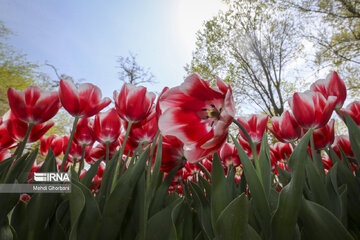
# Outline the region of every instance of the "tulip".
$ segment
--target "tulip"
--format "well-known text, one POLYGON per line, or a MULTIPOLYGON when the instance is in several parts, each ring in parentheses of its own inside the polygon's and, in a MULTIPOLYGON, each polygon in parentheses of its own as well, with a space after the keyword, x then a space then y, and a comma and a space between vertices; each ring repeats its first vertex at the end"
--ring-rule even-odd
POLYGON ((327 156, 322 156, 322 162, 324 166, 324 169, 327 171, 331 169, 333 165, 333 163, 329 157, 327 156))
POLYGON ((163 136, 162 141, 162 154, 161 169, 159 169, 163 172, 169 172, 175 167, 180 166, 184 167, 186 160, 184 154, 184 148, 183 150, 184 145, 180 140, 173 136, 167 135, 168 136, 163 136))
MULTIPOLYGON (((71 145, 67 161, 69 161, 73 163, 81 162, 83 158, 84 159, 87 158, 91 150, 92 146, 83 146, 79 145, 74 142, 72 142, 71 145)), ((69 141, 69 137, 68 136, 64 136, 64 146, 63 151, 65 151, 69 141)))
POLYGON ((26 194, 21 194, 20 196, 20 200, 26 202, 27 202, 31 199, 30 195, 26 194))
POLYGON ((351 103, 343 110, 341 110, 341 111, 344 116, 344 112, 348 113, 350 117, 354 120, 356 124, 360 127, 360 101, 355 101, 351 103))
POLYGON ((169 89, 168 87, 164 87, 158 98, 155 108, 156 112, 157 118, 159 118, 161 114, 160 103, 161 99, 162 99, 165 92, 169 89))
POLYGON ((68 145, 65 151, 63 160, 60 171, 63 171, 66 163, 75 132, 75 131, 79 118, 85 118, 90 117, 98 113, 112 102, 108 97, 102 99, 101 90, 96 86, 90 83, 80 84, 78 88, 75 85, 71 80, 61 80, 60 82, 59 95, 61 102, 66 110, 73 116, 75 117, 68 145))
POLYGON ((28 183, 30 183, 34 178, 34 173, 38 172, 42 166, 43 162, 42 162, 39 164, 38 165, 36 161, 35 161, 32 166, 30 171, 28 175, 28 183))
POLYGON ((9 103, 11 110, 16 117, 21 120, 27 123, 34 125, 42 123, 47 121, 56 115, 61 106, 58 94, 57 92, 49 92, 35 86, 31 86, 22 91, 16 90, 12 88, 8 88, 8 97, 9 103))
POLYGON ((335 137, 335 141, 334 142, 331 146, 339 158, 342 159, 342 157, 340 149, 344 152, 346 156, 353 158, 354 158, 354 154, 351 147, 350 141, 348 136, 344 135, 340 135, 335 137))
POLYGON ((302 129, 294 117, 289 111, 285 111, 281 116, 282 117, 275 117, 277 116, 271 118, 270 121, 272 123, 272 127, 268 127, 268 128, 277 139, 282 142, 293 142, 301 138, 302 134, 302 129))
POLYGON ((310 88, 313 91, 320 92, 327 100, 329 96, 336 96, 337 98, 335 106, 335 108, 340 109, 343 105, 345 101, 347 94, 345 83, 343 82, 336 72, 332 72, 334 73, 329 74, 327 78, 325 79, 319 80, 312 84, 310 88))
POLYGON ((93 121, 88 118, 81 118, 77 124, 74 136, 74 141, 79 145, 84 146, 91 145, 95 142, 95 138, 92 133, 92 131, 93 121))
POLYGON ((289 99, 289 104, 296 119, 300 126, 306 129, 313 128, 320 128, 326 125, 330 118, 334 109, 336 103, 337 97, 333 96, 329 96, 327 100, 321 93, 311 91, 307 91, 303 93, 295 93, 291 99, 289 99))
POLYGON ((0 148, 12 148, 15 144, 16 142, 12 137, 8 131, 6 125, 3 123, 1 123, 0 126, 0 148))
POLYGON ((151 92, 147 92, 147 89, 145 87, 141 86, 138 87, 128 83, 124 83, 120 92, 114 91, 114 98, 116 109, 119 115, 124 121, 133 122, 139 122, 143 120, 149 113, 151 109, 156 96, 151 92))
MULTIPOLYGON (((254 115, 247 119, 243 118, 238 118, 237 121, 241 123, 248 133, 252 141, 256 144, 260 142, 261 142, 264 132, 266 129, 268 120, 268 116, 264 115, 254 115)), ((239 131, 244 140, 246 137, 243 131, 239 131)))
POLYGON ((240 165, 240 159, 236 148, 234 144, 226 143, 221 147, 221 148, 219 151, 219 156, 224 166, 228 167, 231 165, 235 167, 240 165))
POLYGON ((64 138, 56 135, 57 134, 52 134, 48 136, 43 136, 40 140, 40 150, 43 155, 47 154, 50 147, 55 156, 58 156, 62 154, 63 153, 64 143, 64 138))
POLYGON ((186 158, 190 163, 194 163, 198 162, 207 156, 217 151, 223 144, 226 140, 228 135, 228 128, 234 119, 235 111, 231 87, 218 78, 217 81, 217 88, 211 88, 209 82, 202 79, 196 74, 192 74, 179 86, 170 89, 165 92, 160 100, 160 109, 162 113, 159 119, 159 128, 163 135, 171 135, 176 137, 184 143, 184 154, 186 158))
POLYGON ((271 146, 270 147, 270 156, 272 168, 277 174, 276 164, 277 164, 281 162, 287 162, 287 159, 289 159, 293 151, 291 144, 287 143, 278 142, 271 146))
POLYGON ((42 123, 30 127, 30 124, 23 121, 22 121, 15 116, 12 111, 9 110, 4 116, 3 121, 6 126, 9 133, 12 137, 14 139, 20 142, 22 141, 23 142, 27 141, 29 143, 35 142, 41 138, 54 124, 54 122, 42 123), (30 129, 31 129, 28 137, 26 141, 26 135, 29 130, 30 129))
POLYGON ((92 116, 98 113, 107 106, 111 103, 111 99, 106 97, 102 100, 102 94, 100 89, 96 86, 90 83, 81 84, 77 88, 72 80, 61 80, 60 82, 59 95, 61 102, 64 107, 72 116, 76 117, 87 118, 92 116))
POLYGON ((96 139, 100 142, 105 144, 109 144, 114 142, 119 138, 121 131, 121 123, 116 111, 113 108, 105 112, 102 112, 96 115, 95 120, 93 126, 93 134, 96 139))
MULTIPOLYGON (((85 159, 87 163, 92 164, 99 160, 99 159, 104 158, 103 160, 105 160, 106 154, 106 146, 103 144, 101 143, 92 148, 91 149, 88 156, 85 159)), ((119 142, 117 141, 113 142, 115 143, 109 144, 109 158, 110 160, 113 156, 118 150, 119 146, 119 142)))
POLYGON ((321 128, 315 129, 313 133, 314 143, 315 149, 318 150, 331 145, 334 141, 335 136, 334 133, 334 127, 335 121, 333 118, 328 124, 321 128))
POLYGON ((12 156, 10 150, 6 148, 0 148, 0 162, 11 157, 12 156))
MULTIPOLYGON (((152 143, 156 134, 158 130, 158 119, 154 107, 153 109, 145 119, 140 122, 134 123, 131 128, 129 135, 131 138, 138 142, 143 142, 152 143)), ((128 122, 124 122, 124 127, 126 130, 128 126, 128 122)))

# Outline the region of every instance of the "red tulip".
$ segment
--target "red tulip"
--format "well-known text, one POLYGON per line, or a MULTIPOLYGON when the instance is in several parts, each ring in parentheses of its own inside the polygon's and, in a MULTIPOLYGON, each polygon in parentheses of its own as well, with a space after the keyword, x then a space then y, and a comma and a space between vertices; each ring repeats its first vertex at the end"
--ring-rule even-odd
MULTIPOLYGON (((85 160, 86 160, 87 163, 92 164, 99 160, 100 158, 104 158, 102 159, 105 160, 106 151, 106 147, 104 144, 100 143, 94 147, 92 147, 90 151, 85 160)), ((118 150, 119 146, 119 142, 117 141, 113 142, 115 143, 109 144, 109 158, 110 160, 113 156, 118 150)))
POLYGON ((6 148, 0 148, 0 162, 11 157, 12 156, 10 150, 6 148))
POLYGON ((50 146, 55 156, 58 156, 62 154, 63 153, 64 143, 64 138, 56 135, 57 134, 52 134, 48 136, 43 136, 40 140, 40 150, 43 155, 47 154, 50 146))
MULTIPOLYGON (((250 136, 251 140, 256 144, 260 142, 261 142, 264 132, 267 126, 268 118, 268 116, 264 115, 257 115, 253 114, 250 118, 247 119, 243 118, 239 118, 237 119, 244 127, 247 131, 250 136)), ((244 140, 246 138, 245 134, 241 131, 240 132, 240 133, 244 140)))
POLYGON ((74 140, 77 144, 82 146, 91 145, 95 142, 95 139, 92 133, 92 131, 93 121, 88 118, 81 118, 78 123, 77 122, 76 129, 74 135, 74 140))
POLYGON ((169 89, 168 87, 164 87, 158 98, 155 108, 156 112, 157 118, 159 118, 161 114, 160 103, 161 99, 162 99, 165 92, 169 89))
POLYGON ((43 163, 42 161, 40 164, 36 164, 38 163, 35 161, 32 166, 28 176, 28 183, 30 183, 34 178, 34 173, 39 171, 43 163))
POLYGON ((9 103, 11 110, 16 117, 21 120, 25 122, 35 124, 39 124, 47 121, 56 115, 61 106, 58 94, 57 92, 49 92, 35 86, 31 86, 22 91, 19 91, 12 88, 8 88, 8 97, 9 103))
POLYGON ((96 115, 93 127, 93 133, 96 139, 100 142, 105 144, 108 143, 112 143, 116 141, 119 137, 121 132, 121 124, 120 119, 115 109, 113 108, 105 112, 102 112, 96 115))
POLYGON ((274 169, 276 169, 275 164, 279 162, 286 162, 290 157, 293 151, 293 150, 292 146, 288 143, 284 143, 278 142, 271 146, 270 147, 270 157, 273 170, 274 169))
POLYGON ((163 172, 169 172, 175 167, 180 165, 184 167, 186 160, 184 156, 184 148, 183 150, 184 145, 180 140, 173 136, 167 135, 168 136, 163 136, 162 141, 162 156, 161 169, 159 169, 163 172))
POLYGON ((294 117, 289 111, 285 111, 281 116, 282 117, 272 117, 270 120, 272 124, 272 128, 268 126, 268 128, 279 141, 284 142, 292 142, 298 140, 302 135, 302 129, 294 117))
MULTIPOLYGON (((20 120, 16 118, 12 111, 8 111, 4 116, 4 119, 3 119, 9 133, 15 140, 19 141, 23 141, 29 126, 29 124, 20 120)), ((49 122, 47 123, 41 123, 33 126, 30 133, 29 137, 27 141, 29 143, 35 142, 41 138, 54 124, 54 122, 49 122)))
POLYGON ((114 91, 114 98, 116 109, 119 115, 122 119, 126 121, 139 122, 143 120, 149 113, 156 96, 151 92, 147 92, 147 89, 145 87, 141 86, 138 87, 128 83, 124 83, 120 92, 114 91))
POLYGON ((335 108, 341 108, 343 105, 345 101, 347 94, 345 83, 342 81, 336 72, 332 72, 334 73, 329 74, 327 78, 319 80, 312 84, 310 88, 313 91, 320 92, 327 100, 329 96, 336 96, 337 98, 335 106, 335 108))
POLYGON ((15 144, 16 142, 12 137, 8 131, 6 125, 3 123, 1 123, 0 126, 0 148, 12 148, 15 144))
POLYGON ((98 113, 107 106, 111 103, 111 99, 106 97, 102 100, 102 94, 100 89, 96 86, 90 83, 80 84, 78 88, 71 80, 61 80, 60 82, 59 95, 61 102, 64 107, 72 116, 77 117, 85 118, 90 117, 98 113))
POLYGON ((327 171, 331 169, 333 165, 333 163, 329 157, 327 156, 322 156, 322 160, 325 170, 327 171))
MULTIPOLYGON (((73 163, 80 162, 81 160, 83 148, 84 146, 79 145, 74 142, 72 142, 71 145, 67 161, 69 161, 73 163)), ((85 154, 84 158, 86 159, 88 156, 92 148, 92 146, 86 146, 85 149, 85 154)), ((64 136, 64 146, 63 151, 65 152, 67 145, 69 141, 69 137, 68 136, 64 136)))
MULTIPOLYGON (((251 147, 247 140, 244 139, 240 136, 238 139, 239 143, 242 147, 245 152, 246 152, 248 157, 251 159, 254 157, 252 151, 251 147)), ((260 142, 256 144, 256 148, 257 154, 258 156, 260 151, 261 146, 261 142, 260 142)))
POLYGON ((343 113, 344 116, 344 112, 348 113, 350 117, 354 120, 356 124, 360 127, 360 101, 355 101, 351 103, 343 110, 340 111, 343 113))
POLYGON ((333 96, 329 96, 327 100, 321 93, 311 91, 307 91, 303 93, 295 93, 291 99, 289 100, 289 104, 295 117, 297 121, 302 127, 306 129, 313 128, 320 128, 326 125, 330 118, 334 109, 338 97, 333 96))
POLYGON ((351 147, 350 141, 348 136, 344 135, 340 135, 335 137, 335 140, 331 147, 332 147, 335 152, 340 159, 342 159, 340 148, 342 149, 346 156, 348 156, 352 158, 354 158, 354 154, 351 147))
POLYGON ((208 82, 202 79, 196 74, 191 74, 180 86, 169 89, 165 92, 160 100, 160 109, 162 113, 159 119, 159 128, 163 135, 171 135, 175 136, 184 143, 185 157, 191 163, 195 163, 218 150, 222 146, 226 139, 228 134, 228 128, 234 118, 235 112, 231 87, 219 79, 217 79, 217 88, 211 88, 208 82))
POLYGON ((331 145, 334 141, 335 136, 334 133, 334 127, 335 121, 333 118, 328 124, 321 128, 315 129, 313 133, 315 149, 317 149, 318 150, 331 145))
MULTIPOLYGON (((149 143, 153 142, 153 140, 158 130, 158 119, 154 107, 153 109, 150 113, 143 121, 132 124, 131 129, 129 136, 138 142, 145 142, 149 143)), ((124 122, 124 127, 126 130, 128 126, 128 122, 124 122)))
POLYGON ((21 194, 20 196, 20 200, 26 202, 27 202, 31 199, 30 195, 26 194, 21 194))
POLYGON ((226 143, 225 143, 221 148, 219 151, 219 156, 224 166, 229 167, 230 165, 235 166, 235 167, 240 165, 240 159, 236 148, 234 144, 226 143))

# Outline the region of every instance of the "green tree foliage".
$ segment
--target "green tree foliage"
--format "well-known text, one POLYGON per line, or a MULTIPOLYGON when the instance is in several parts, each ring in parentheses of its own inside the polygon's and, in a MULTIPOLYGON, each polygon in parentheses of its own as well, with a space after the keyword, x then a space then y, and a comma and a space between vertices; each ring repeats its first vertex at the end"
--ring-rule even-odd
POLYGON ((7 89, 10 87, 13 87, 21 90, 35 83, 34 77, 37 66, 26 59, 26 55, 20 53, 7 44, 6 41, 11 32, 4 24, 4 23, 0 21, 0 115, 3 115, 8 109, 7 89))
MULTIPOLYGON (((54 81, 46 74, 38 71, 39 66, 29 61, 25 55, 18 51, 8 44, 6 42, 12 33, 11 30, 6 27, 4 23, 0 21, 0 117, 9 110, 7 94, 8 88, 12 87, 18 90, 22 90, 32 85, 36 85, 49 91, 56 91, 58 87, 58 81, 54 81)), ((54 133, 60 135, 68 134, 72 121, 68 114, 64 111, 60 111, 53 119, 55 123, 54 127, 47 133, 49 134, 54 133)))
POLYGON ((291 13, 281 10, 275 4, 264 1, 242 0, 230 0, 226 2, 229 8, 226 12, 221 12, 210 20, 205 22, 204 28, 197 33, 196 49, 193 54, 193 59, 185 68, 187 72, 197 72, 205 78, 212 79, 218 76, 231 84, 234 90, 238 103, 247 103, 256 104, 261 111, 271 116, 280 115, 284 109, 284 103, 290 91, 294 88, 293 82, 295 81, 293 64, 299 56, 299 52, 302 48, 301 40, 298 36, 299 27, 293 19, 291 13))
POLYGON ((293 7, 301 13, 300 17, 304 23, 304 19, 308 19, 307 27, 309 30, 306 36, 314 42, 318 49, 317 53, 316 62, 319 66, 325 66, 327 64, 341 72, 343 77, 346 82, 351 94, 354 96, 360 88, 360 82, 358 77, 360 73, 359 69, 360 65, 360 1, 346 0, 311 0, 291 1, 285 0, 284 2, 286 7, 293 7), (314 22, 321 23, 314 29, 314 22))

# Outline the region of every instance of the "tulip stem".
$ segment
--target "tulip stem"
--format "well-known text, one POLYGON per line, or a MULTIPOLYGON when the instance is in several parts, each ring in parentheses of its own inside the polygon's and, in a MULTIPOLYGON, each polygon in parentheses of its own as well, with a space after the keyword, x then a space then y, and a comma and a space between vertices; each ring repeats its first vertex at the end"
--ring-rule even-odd
POLYGON ((80 177, 82 169, 83 169, 84 165, 84 161, 85 155, 86 145, 83 145, 82 150, 82 155, 79 168, 78 171, 78 176, 80 177))
POLYGON ((209 181, 211 179, 211 175, 204 165, 203 165, 199 162, 198 161, 197 165, 204 173, 207 177, 209 181))
POLYGON ((258 158, 256 146, 251 139, 251 138, 246 129, 242 124, 235 119, 234 118, 233 123, 234 123, 239 127, 244 134, 247 139, 248 142, 251 148, 253 155, 253 157, 257 174, 259 178, 261 183, 263 184, 263 182, 261 172, 260 163, 258 158))
POLYGON ((115 170, 115 175, 114 173, 110 194, 114 189, 118 178, 120 166, 122 161, 122 159, 126 144, 130 131, 131 127, 133 123, 134 122, 130 121, 129 120, 127 130, 125 135, 124 140, 120 149, 119 155, 119 159, 118 157, 115 170))
POLYGON ((325 176, 323 164, 321 158, 321 156, 318 157, 318 151, 316 151, 315 147, 313 134, 311 134, 310 139, 310 145, 312 158, 315 165, 320 176, 324 178, 325 176))
POLYGON ((19 146, 16 151, 15 156, 16 154, 16 159, 19 159, 21 156, 25 148, 26 144, 31 132, 32 128, 34 125, 33 123, 29 123, 27 131, 23 140, 19 145, 19 146))
POLYGON ((107 142, 105 143, 106 149, 106 157, 105 162, 108 163, 109 159, 109 142, 107 142))
POLYGON ((77 124, 79 120, 79 118, 77 115, 74 120, 72 130, 70 136, 65 153, 63 159, 60 170, 60 172, 63 172, 65 167, 65 166, 68 156, 73 139, 75 132, 77 124))

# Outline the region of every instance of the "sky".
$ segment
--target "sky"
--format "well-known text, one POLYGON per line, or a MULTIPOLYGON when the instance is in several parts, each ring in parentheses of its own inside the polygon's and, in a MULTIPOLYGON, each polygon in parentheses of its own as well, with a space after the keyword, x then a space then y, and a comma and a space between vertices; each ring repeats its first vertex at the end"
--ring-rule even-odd
POLYGON ((150 91, 160 92, 164 86, 173 87, 182 83, 186 74, 184 66, 191 61, 192 53, 195 49, 196 33, 201 28, 204 21, 217 14, 219 10, 226 8, 220 0, 112 0, 107 1, 91 0, 62 1, 48 0, 33 0, 29 1, 17 0, 0 0, 0 20, 15 33, 7 42, 17 49, 28 55, 29 60, 41 66, 40 70, 49 74, 55 80, 57 75, 48 67, 44 65, 46 62, 55 66, 59 72, 72 76, 76 80, 83 79, 83 82, 89 82, 95 84, 101 88, 104 96, 113 97, 113 91, 121 89, 122 83, 118 78, 118 72, 116 60, 118 56, 129 56, 129 52, 136 54, 138 63, 151 71, 155 77, 156 84, 150 84, 146 85, 150 91))

